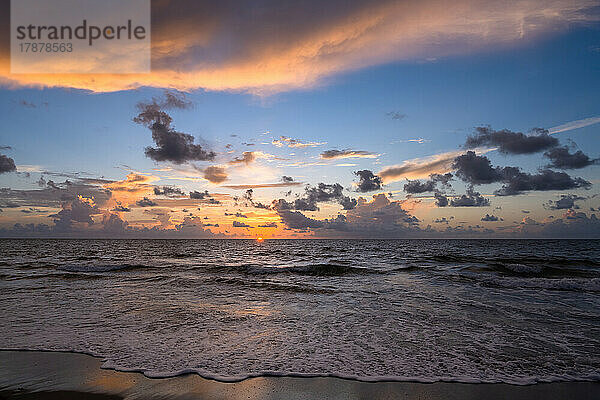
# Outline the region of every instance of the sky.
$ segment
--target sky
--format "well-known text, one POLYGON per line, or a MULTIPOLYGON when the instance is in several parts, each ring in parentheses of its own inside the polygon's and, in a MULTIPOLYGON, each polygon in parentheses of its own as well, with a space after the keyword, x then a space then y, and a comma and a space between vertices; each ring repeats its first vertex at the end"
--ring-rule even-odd
POLYGON ((600 1, 493 2, 459 0, 449 7, 445 1, 387 1, 277 2, 197 2, 172 1, 152 2, 152 72, 145 74, 10 74, 8 13, 0 12, 0 101, 3 120, 0 136, 0 236, 71 237, 309 238, 600 237, 600 140, 600 1))

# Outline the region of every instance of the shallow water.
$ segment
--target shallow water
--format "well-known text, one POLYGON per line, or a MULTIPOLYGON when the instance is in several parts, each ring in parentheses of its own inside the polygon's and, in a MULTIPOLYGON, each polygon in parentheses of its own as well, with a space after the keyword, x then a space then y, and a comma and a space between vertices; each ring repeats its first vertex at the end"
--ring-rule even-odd
POLYGON ((352 377, 363 380, 397 380, 528 383, 543 381, 600 380, 600 241, 501 240, 271 240, 260 242, 241 240, 0 240, 0 340, 4 349, 70 350, 104 356, 105 366, 123 370, 139 370, 150 376, 168 376, 191 372, 225 381, 260 375, 315 375, 352 377))

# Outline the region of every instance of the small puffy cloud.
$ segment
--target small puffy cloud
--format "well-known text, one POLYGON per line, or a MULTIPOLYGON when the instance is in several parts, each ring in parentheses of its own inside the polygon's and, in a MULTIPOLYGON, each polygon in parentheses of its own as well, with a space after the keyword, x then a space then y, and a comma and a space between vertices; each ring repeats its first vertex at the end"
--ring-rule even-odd
POLYGON ((242 228, 252 228, 251 226, 242 222, 238 221, 233 221, 232 225, 233 227, 242 228))
POLYGON ((452 207, 485 207, 491 205, 488 199, 482 196, 479 192, 475 192, 473 188, 469 187, 466 192, 467 193, 460 196, 461 197, 452 198, 449 205, 452 207))
POLYGON ((234 158, 233 160, 229 161, 228 165, 229 164, 232 165, 243 164, 247 165, 251 163, 256 159, 256 155, 252 152, 243 152, 241 157, 234 158))
POLYGON ((380 190, 382 186, 382 179, 369 170, 361 170, 353 173, 359 177, 359 182, 355 185, 357 185, 357 192, 368 192, 378 190, 380 190))
POLYGON ((170 197, 180 197, 185 196, 185 194, 181 189, 169 186, 163 186, 161 187, 154 187, 154 194, 158 196, 160 195, 170 197))
POLYGON ((11 172, 15 172, 17 170, 16 167, 14 160, 11 158, 2 154, 0 154, 0 174, 5 173, 11 172))
POLYGON ((401 113, 396 111, 391 111, 386 113, 387 116, 394 120, 401 120, 405 118, 406 118, 406 114, 401 113))
POLYGON ((147 197, 143 197, 143 198, 137 201, 136 200, 136 205, 140 207, 148 207, 157 206, 158 204, 147 197))
POLYGON ((228 179, 228 176, 225 168, 218 166, 208 166, 203 171, 203 175, 205 179, 212 183, 217 184, 221 183, 228 179))
POLYGON ((415 194, 429 192, 433 192, 437 190, 437 185, 440 184, 446 187, 450 187, 450 180, 454 177, 450 172, 445 174, 430 174, 429 180, 422 182, 418 180, 408 180, 408 183, 404 185, 404 191, 409 194, 415 194))
POLYGON ((568 195, 561 195, 558 200, 549 200, 548 203, 544 204, 544 207, 551 210, 572 209, 577 209, 580 207, 575 204, 575 202, 580 200, 584 200, 586 198, 576 195, 570 194, 568 195))
POLYGON ((499 221, 499 218, 493 215, 487 214, 481 218, 481 221, 488 222, 495 222, 499 221))
POLYGON ((203 199, 211 197, 208 191, 208 190, 203 191, 205 192, 191 191, 189 195, 191 199, 198 199, 203 200, 203 199))

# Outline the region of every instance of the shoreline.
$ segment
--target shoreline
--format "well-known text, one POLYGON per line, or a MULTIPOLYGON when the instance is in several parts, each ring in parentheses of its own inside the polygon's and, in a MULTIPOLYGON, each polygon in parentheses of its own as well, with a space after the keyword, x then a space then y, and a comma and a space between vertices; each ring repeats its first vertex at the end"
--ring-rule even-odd
POLYGON ((532 399, 540 397, 548 400, 569 398, 578 399, 600 399, 600 382, 558 382, 517 385, 502 383, 473 383, 441 382, 425 383, 413 381, 380 381, 374 382, 341 377, 269 376, 252 377, 233 382, 226 382, 202 377, 194 373, 162 378, 146 376, 140 372, 125 372, 112 369, 101 368, 102 358, 82 353, 26 350, 0 350, 0 399, 38 399, 43 400, 84 398, 102 400, 111 400, 131 398, 216 399, 242 398, 249 399, 309 399, 322 398, 341 399, 356 398, 389 399, 395 398, 440 400, 445 399, 478 399, 484 397, 488 400, 509 398, 514 399, 532 399))

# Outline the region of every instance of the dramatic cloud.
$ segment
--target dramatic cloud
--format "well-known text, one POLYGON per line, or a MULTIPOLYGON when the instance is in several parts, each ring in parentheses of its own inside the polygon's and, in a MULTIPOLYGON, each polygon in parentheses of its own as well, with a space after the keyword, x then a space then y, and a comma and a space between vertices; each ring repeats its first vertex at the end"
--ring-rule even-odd
POLYGON ((0 174, 9 172, 13 172, 16 171, 16 166, 13 159, 1 154, 0 155, 0 174))
POLYGON ((452 165, 456 172, 456 176, 473 185, 486 184, 498 182, 503 178, 502 170, 497 167, 492 167, 490 160, 485 156, 476 155, 476 153, 472 151, 468 151, 467 153, 456 157, 452 165))
POLYGON ((280 136, 280 138, 272 140, 272 144, 278 147, 282 147, 286 146, 292 148, 296 148, 315 147, 326 144, 326 142, 304 142, 284 136, 280 136))
POLYGON ((343 150, 338 150, 332 149, 334 150, 328 150, 321 153, 320 156, 321 159, 335 159, 356 158, 377 158, 380 154, 376 154, 365 151, 343 150))
POLYGON ((533 135, 526 135, 520 132, 514 132, 504 129, 497 132, 489 127, 478 127, 475 134, 466 139, 465 147, 471 149, 484 146, 497 147, 499 152, 509 154, 529 154, 539 152, 554 147, 558 145, 558 139, 549 135, 547 130, 539 129, 535 129, 533 135))
POLYGON ((568 169, 577 169, 586 167, 598 163, 600 159, 591 159, 580 150, 579 150, 574 153, 570 153, 568 147, 564 146, 562 147, 558 147, 551 149, 544 153, 545 157, 549 158, 552 162, 547 166, 551 168, 568 169))
POLYGON ((380 190, 382 186, 382 179, 378 176, 373 174, 373 172, 369 170, 361 170, 353 173, 359 177, 359 181, 357 184, 357 192, 368 192, 378 190, 380 190))
POLYGON ((89 226, 95 224, 91 216, 101 214, 101 212, 91 199, 84 198, 80 196, 79 197, 69 202, 63 203, 63 209, 56 214, 49 216, 54 218, 55 229, 61 231, 66 231, 70 230, 74 223, 82 223, 89 226))
MULTIPOLYGON (((0 79, 7 85, 55 86, 70 87, 99 91, 125 90, 140 87, 175 87, 181 90, 202 88, 210 90, 246 90, 255 93, 270 93, 297 88, 312 87, 337 74, 384 63, 403 60, 423 60, 486 50, 495 46, 511 46, 597 20, 597 2, 591 0, 551 1, 512 1, 510 7, 494 1, 456 0, 450 8, 441 0, 426 0, 415 2, 393 1, 341 1, 269 2, 260 8, 253 2, 221 2, 172 0, 168 2, 152 2, 152 74, 9 74, 9 43, 8 34, 0 44, 0 79)), ((7 8, 0 13, 3 26, 8 26, 10 13, 7 8)), ((105 57, 100 57, 95 61, 101 66, 112 61, 105 57)))
POLYGON ((526 191, 537 191, 564 190, 580 188, 589 188, 591 183, 581 178, 573 178, 563 172, 557 172, 547 169, 540 170, 538 174, 533 174, 522 172, 518 167, 493 167, 489 159, 484 156, 478 156, 474 152, 470 151, 465 154, 457 157, 452 165, 456 170, 456 176, 468 183, 472 185, 487 184, 497 182, 503 182, 503 187, 494 193, 501 196, 516 195, 526 191))
POLYGON ((409 180, 407 184, 404 185, 404 191, 409 194, 415 194, 429 192, 433 192, 437 190, 438 183, 446 187, 450 186, 449 182, 454 177, 450 172, 445 174, 431 174, 429 180, 423 182, 416 180, 409 180))
POLYGON ((212 183, 217 184, 221 183, 228 179, 228 176, 225 168, 217 166, 208 166, 203 171, 203 175, 205 179, 212 183))
POLYGON ((214 159, 216 155, 214 152, 205 150, 202 146, 194 143, 195 138, 192 135, 175 131, 171 126, 172 119, 169 114, 164 111, 165 107, 170 108, 185 108, 185 102, 172 94, 159 102, 155 99, 150 103, 146 103, 140 102, 137 106, 140 112, 132 121, 143 125, 147 127, 151 130, 153 140, 157 147, 146 147, 145 152, 146 156, 157 162, 168 161, 172 162, 176 164, 181 164, 190 161, 209 161, 214 159))
POLYGON ((581 200, 585 200, 585 198, 580 196, 570 194, 568 195, 561 195, 559 199, 554 201, 555 200, 549 200, 548 203, 544 204, 545 208, 553 210, 568 209, 577 209, 580 207, 575 204, 575 202, 581 200))

